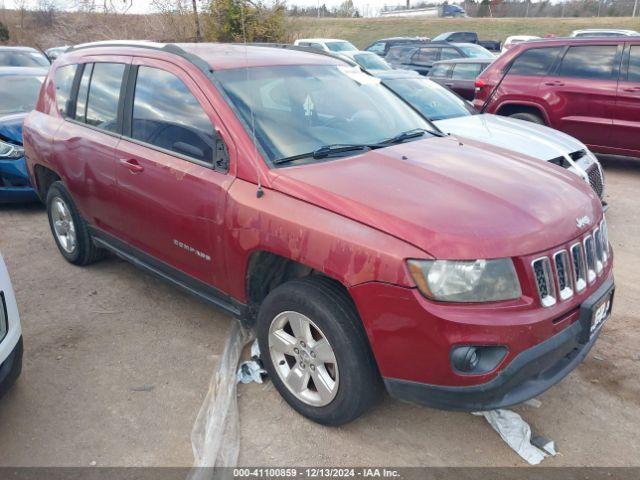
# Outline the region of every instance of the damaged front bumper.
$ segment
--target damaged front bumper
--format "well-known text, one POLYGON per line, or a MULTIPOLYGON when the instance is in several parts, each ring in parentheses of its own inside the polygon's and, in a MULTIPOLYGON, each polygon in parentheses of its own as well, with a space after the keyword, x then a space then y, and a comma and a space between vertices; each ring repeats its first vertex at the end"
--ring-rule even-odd
POLYGON ((541 394, 564 378, 581 363, 595 343, 600 332, 601 324, 591 332, 594 312, 604 301, 610 300, 606 314, 610 314, 614 288, 613 276, 610 276, 601 286, 580 305, 578 320, 546 341, 520 352, 501 372, 490 381, 482 384, 463 386, 440 386, 392 378, 384 378, 386 387, 391 396, 398 399, 446 410, 477 411, 508 407, 525 401, 541 394))

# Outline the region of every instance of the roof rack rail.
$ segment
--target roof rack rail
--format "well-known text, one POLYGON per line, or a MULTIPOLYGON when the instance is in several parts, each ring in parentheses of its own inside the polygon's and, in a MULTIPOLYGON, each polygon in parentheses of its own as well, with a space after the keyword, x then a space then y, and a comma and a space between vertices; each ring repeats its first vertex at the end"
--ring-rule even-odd
POLYGON ((139 41, 113 40, 109 41, 91 42, 72 46, 65 50, 65 53, 71 52, 83 49, 105 47, 126 47, 141 48, 167 52, 181 57, 190 62, 202 71, 205 75, 209 76, 213 71, 212 67, 200 57, 186 51, 178 45, 174 43, 160 43, 145 41, 139 41))
POLYGON ((352 66, 360 66, 355 61, 341 56, 335 53, 319 50, 314 48, 284 43, 264 43, 256 42, 254 43, 235 43, 235 45, 242 45, 262 47, 278 48, 322 55, 343 61, 352 66))

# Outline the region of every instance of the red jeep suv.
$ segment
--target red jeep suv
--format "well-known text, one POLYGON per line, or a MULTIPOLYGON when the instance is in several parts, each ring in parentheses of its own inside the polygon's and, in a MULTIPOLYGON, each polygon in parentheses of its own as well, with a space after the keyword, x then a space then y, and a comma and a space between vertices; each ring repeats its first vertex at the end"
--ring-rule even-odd
POLYGON ((621 155, 640 156, 640 37, 604 37, 543 40, 534 40, 516 45, 490 65, 476 80, 475 106, 486 113, 496 113, 547 125, 576 137, 596 152, 621 155))
POLYGON ((614 285, 607 229, 599 199, 583 180, 559 167, 474 141, 444 135, 374 78, 334 57, 278 48, 215 44, 105 44, 79 45, 56 60, 42 88, 37 107, 26 119, 24 139, 28 168, 40 196, 46 201, 51 229, 61 254, 74 265, 88 265, 109 251, 211 303, 256 329, 264 363, 277 389, 293 408, 319 423, 337 425, 356 418, 375 402, 384 387, 395 397, 447 409, 478 410, 517 404, 548 389, 575 368, 591 348, 611 310, 614 285))

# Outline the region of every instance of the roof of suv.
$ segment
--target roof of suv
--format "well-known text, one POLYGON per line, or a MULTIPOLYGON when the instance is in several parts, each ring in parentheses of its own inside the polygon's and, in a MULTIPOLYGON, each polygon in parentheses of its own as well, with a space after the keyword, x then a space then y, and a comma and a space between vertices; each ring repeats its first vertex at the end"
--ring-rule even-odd
POLYGON ((108 48, 110 54, 132 55, 141 49, 148 49, 182 56, 196 63, 197 60, 205 62, 212 70, 218 70, 247 67, 298 65, 302 64, 321 65, 332 65, 344 63, 332 56, 320 55, 297 49, 268 46, 216 43, 192 43, 168 44, 149 42, 122 41, 114 42, 109 42, 100 42, 78 45, 67 51, 66 55, 86 50, 93 53, 98 49, 103 53, 108 48))
POLYGON ((438 61, 433 64, 464 64, 468 63, 472 64, 479 63, 485 63, 489 64, 494 60, 490 58, 467 57, 459 58, 443 60, 438 61))
POLYGON ((533 47, 548 46, 583 44, 597 44, 608 43, 615 44, 628 41, 638 37, 555 37, 553 38, 548 38, 534 39, 513 45, 509 51, 513 50, 515 51, 533 47))

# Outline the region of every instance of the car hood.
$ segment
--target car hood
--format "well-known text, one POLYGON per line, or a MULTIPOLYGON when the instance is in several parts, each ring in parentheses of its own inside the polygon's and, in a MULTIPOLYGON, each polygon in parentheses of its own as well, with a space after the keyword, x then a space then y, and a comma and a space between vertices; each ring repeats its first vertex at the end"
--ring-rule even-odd
POLYGON ((554 165, 540 162, 533 158, 510 153, 472 140, 461 142, 452 137, 435 137, 371 151, 355 156, 318 163, 277 169, 272 185, 276 190, 355 220, 406 241, 436 258, 462 259, 511 257, 535 253, 564 243, 582 234, 576 220, 586 215, 595 223, 602 215, 600 202, 590 188, 577 177, 554 165))
POLYGON ((485 142, 499 147, 526 153, 533 157, 546 161, 578 151, 586 148, 584 144, 569 135, 545 126, 526 121, 488 114, 481 114, 447 119, 434 122, 440 129, 448 133, 485 142))
POLYGON ((22 146, 23 139, 22 138, 22 126, 26 113, 19 113, 21 114, 16 114, 0 117, 0 138, 22 146))

